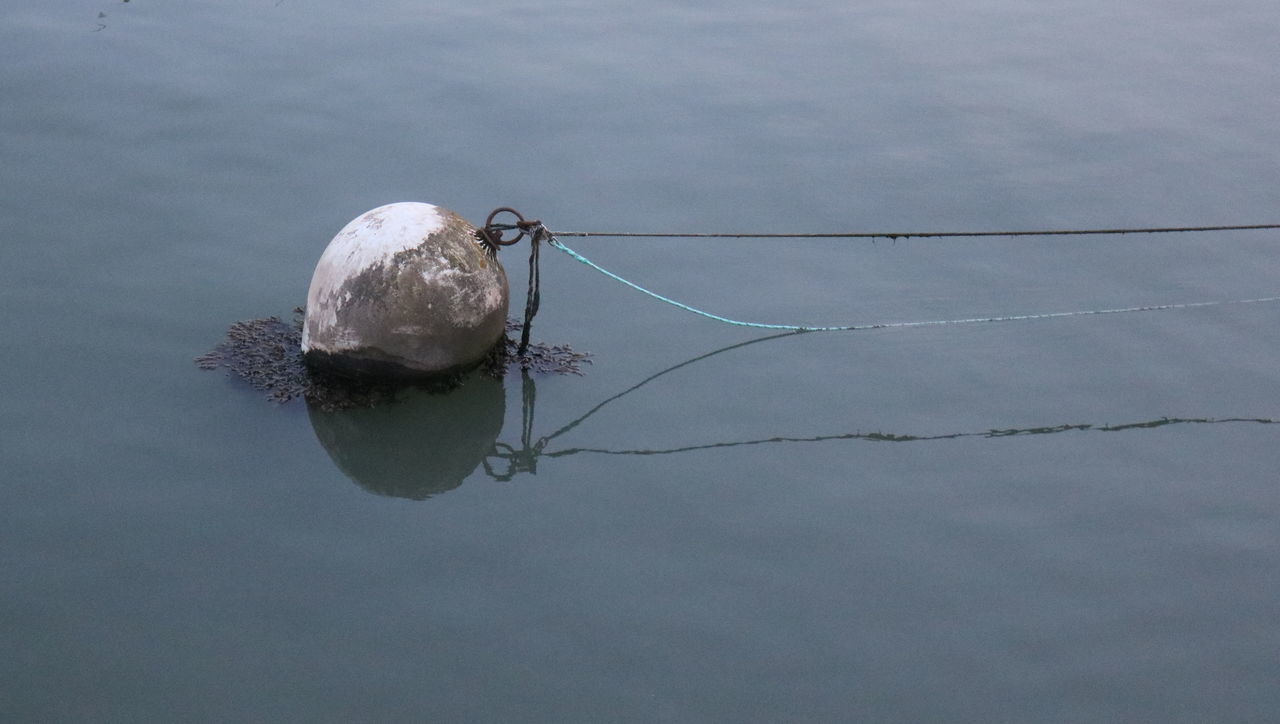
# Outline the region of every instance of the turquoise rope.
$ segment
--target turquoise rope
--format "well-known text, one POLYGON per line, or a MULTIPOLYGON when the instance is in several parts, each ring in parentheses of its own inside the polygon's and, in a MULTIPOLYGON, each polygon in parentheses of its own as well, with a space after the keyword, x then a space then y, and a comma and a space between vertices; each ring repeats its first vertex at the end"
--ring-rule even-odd
POLYGON ((617 281, 658 300, 701 316, 732 325, 753 328, 802 332, 829 331, 860 331, 880 329, 1034 320, 1083 316, 1198 308, 1231 304, 1254 304, 1280 302, 1280 296, 1232 300, 1169 304, 1107 309, 999 316, 994 317, 834 326, 813 326, 772 324, 734 320, 689 306, 642 287, 602 267, 565 245, 554 236, 550 236, 547 243, 580 262, 617 281))
POLYGON ((734 320, 697 309, 659 294, 638 285, 598 265, 565 245, 553 236, 548 242, 554 247, 566 253, 573 258, 611 278, 635 289, 658 300, 695 314, 732 325, 766 329, 797 331, 826 331, 849 330, 853 327, 807 327, 803 326, 759 323, 734 320))

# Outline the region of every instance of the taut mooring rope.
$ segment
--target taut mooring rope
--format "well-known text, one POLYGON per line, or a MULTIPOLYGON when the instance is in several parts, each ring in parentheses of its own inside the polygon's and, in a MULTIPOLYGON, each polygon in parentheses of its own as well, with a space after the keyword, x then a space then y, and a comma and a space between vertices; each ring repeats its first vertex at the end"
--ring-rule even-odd
POLYGON ((1280 224, 1167 227, 1057 230, 976 231, 954 232, 860 232, 818 233, 735 233, 619 232, 562 231, 550 232, 553 236, 570 237, 685 238, 746 238, 877 239, 989 237, 1070 236, 1179 233, 1188 232, 1233 231, 1280 229, 1280 224))

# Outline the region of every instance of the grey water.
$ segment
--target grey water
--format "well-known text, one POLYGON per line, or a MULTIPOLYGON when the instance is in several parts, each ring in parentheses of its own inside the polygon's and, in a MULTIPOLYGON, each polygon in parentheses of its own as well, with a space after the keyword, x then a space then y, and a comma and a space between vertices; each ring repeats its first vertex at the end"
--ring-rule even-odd
MULTIPOLYGON (((479 222, 493 207, 512 206, 558 230, 740 232, 944 231, 1277 223, 1280 219, 1280 12, 1271 0, 1012 2, 763 2, 189 0, 60 0, 0 5, 0 480, 0 719, 7 721, 1275 721, 1280 699, 1280 305, 1230 305, 1033 321, 782 336, 718 323, 657 302, 546 248, 534 338, 593 353, 585 375, 474 380, 448 396, 409 394, 395 404, 336 413, 271 403, 237 379, 193 365, 238 320, 291 314, 327 241, 350 219, 384 202, 427 200, 479 222)), ((565 239, 599 264, 664 295, 733 319, 812 326, 938 320, 1270 297, 1280 292, 1280 233, 1256 231, 1169 235, 890 241, 565 239)), ((526 249, 503 250, 514 299, 523 299, 526 249)))

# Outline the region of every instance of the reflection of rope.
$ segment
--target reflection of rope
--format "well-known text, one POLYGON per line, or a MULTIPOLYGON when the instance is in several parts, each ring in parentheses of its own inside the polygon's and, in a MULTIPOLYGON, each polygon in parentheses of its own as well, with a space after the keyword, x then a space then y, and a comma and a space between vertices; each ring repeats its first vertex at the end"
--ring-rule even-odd
POLYGON ((537 474, 537 460, 543 453, 547 438, 540 439, 535 445, 532 439, 536 400, 536 386, 527 369, 522 369, 522 415, 521 446, 519 450, 507 444, 495 442, 492 451, 482 462, 485 471, 493 479, 504 482, 514 479, 516 474, 524 472, 537 474), (508 466, 506 473, 498 473, 488 461, 489 456, 507 460, 508 466))
POLYGON ((682 362, 661 371, 602 401, 582 415, 550 434, 533 441, 534 412, 536 401, 536 384, 527 369, 522 369, 522 425, 520 450, 505 443, 495 442, 492 451, 481 463, 489 477, 501 482, 511 481, 518 473, 527 472, 536 474, 537 461, 550 441, 570 431, 610 403, 624 397, 654 380, 678 369, 719 354, 750 345, 795 335, 795 332, 786 332, 730 345, 682 362), (501 473, 496 471, 489 461, 490 456, 507 461, 507 470, 501 473))
POLYGON ((667 374, 722 353, 759 343, 795 336, 793 331, 734 344, 690 359, 665 369, 600 402, 585 413, 552 433, 534 441, 533 433, 536 392, 535 382, 526 371, 522 376, 522 425, 520 450, 503 443, 495 443, 492 453, 483 461, 483 468, 492 479, 504 482, 513 480, 520 472, 536 473, 537 461, 540 457, 556 458, 585 453, 640 456, 659 455, 776 443, 824 442, 842 440, 860 440, 870 442, 922 442, 952 440, 966 438, 996 438, 1051 434, 1073 431, 1116 432, 1138 429, 1149 429, 1178 424, 1218 424, 1229 423, 1280 424, 1280 420, 1269 418, 1161 418, 1154 420, 1121 424, 1066 424, 1025 428, 1012 428, 930 435, 918 435, 880 432, 835 434, 806 437, 778 436, 752 440, 721 442, 662 449, 615 449, 576 447, 547 452, 546 447, 554 439, 572 430, 607 405, 667 374), (499 474, 490 463, 488 457, 494 457, 507 461, 507 470, 499 474))
MULTIPOLYGON (((534 381, 529 375, 527 370, 522 370, 522 422, 521 439, 522 449, 531 450, 532 439, 535 416, 536 394, 536 387, 534 381)), ((536 454, 529 467, 529 472, 536 472, 536 454)), ((540 453, 544 443, 540 440, 535 450, 540 453)))
POLYGON ((880 329, 1036 320, 1093 315, 1115 314, 1205 307, 1232 304, 1248 304, 1267 303, 1280 301, 1280 296, 1246 299, 1153 305, 1132 307, 1045 313, 1009 315, 980 318, 878 323, 835 326, 815 326, 778 324, 738 321, 697 309, 644 288, 598 265, 565 245, 554 236, 550 236, 549 243, 578 261, 611 278, 658 300, 704 317, 736 326, 802 332, 827 331, 862 331, 880 329))
POLYGON ((616 450, 581 447, 543 453, 548 457, 558 457, 584 453, 592 453, 608 455, 662 455, 694 451, 775 443, 820 442, 839 440, 860 440, 872 442, 917 442, 949 440, 963 438, 993 438, 1049 434, 1073 431, 1089 431, 1112 432, 1136 429, 1147 429, 1176 424, 1210 424, 1233 423, 1280 424, 1280 420, 1265 418, 1161 418, 1157 420, 1117 425, 1068 424, 1053 426, 1017 429, 995 429, 979 432, 966 432, 925 436, 877 432, 873 433, 855 433, 806 437, 775 437, 752 440, 714 443, 663 449, 616 450))
POLYGON ((685 361, 661 371, 604 400, 579 417, 539 440, 539 446, 543 446, 551 440, 570 431, 608 404, 631 393, 658 378, 676 370, 719 354, 743 347, 784 337, 793 336, 797 332, 785 332, 727 346, 685 361))

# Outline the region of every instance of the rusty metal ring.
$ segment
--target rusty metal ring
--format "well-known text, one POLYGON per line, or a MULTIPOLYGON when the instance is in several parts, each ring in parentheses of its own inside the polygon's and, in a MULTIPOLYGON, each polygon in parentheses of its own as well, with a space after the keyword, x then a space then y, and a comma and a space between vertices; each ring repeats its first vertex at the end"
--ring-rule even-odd
POLYGON ((488 240, 497 245, 504 246, 512 245, 530 233, 523 225, 525 221, 524 217, 517 211, 509 207, 500 207, 491 212, 486 219, 483 231, 488 240), (503 238, 502 233, 503 229, 494 228, 494 220, 500 213, 509 213, 518 218, 513 230, 518 230, 517 235, 509 239, 503 238))

